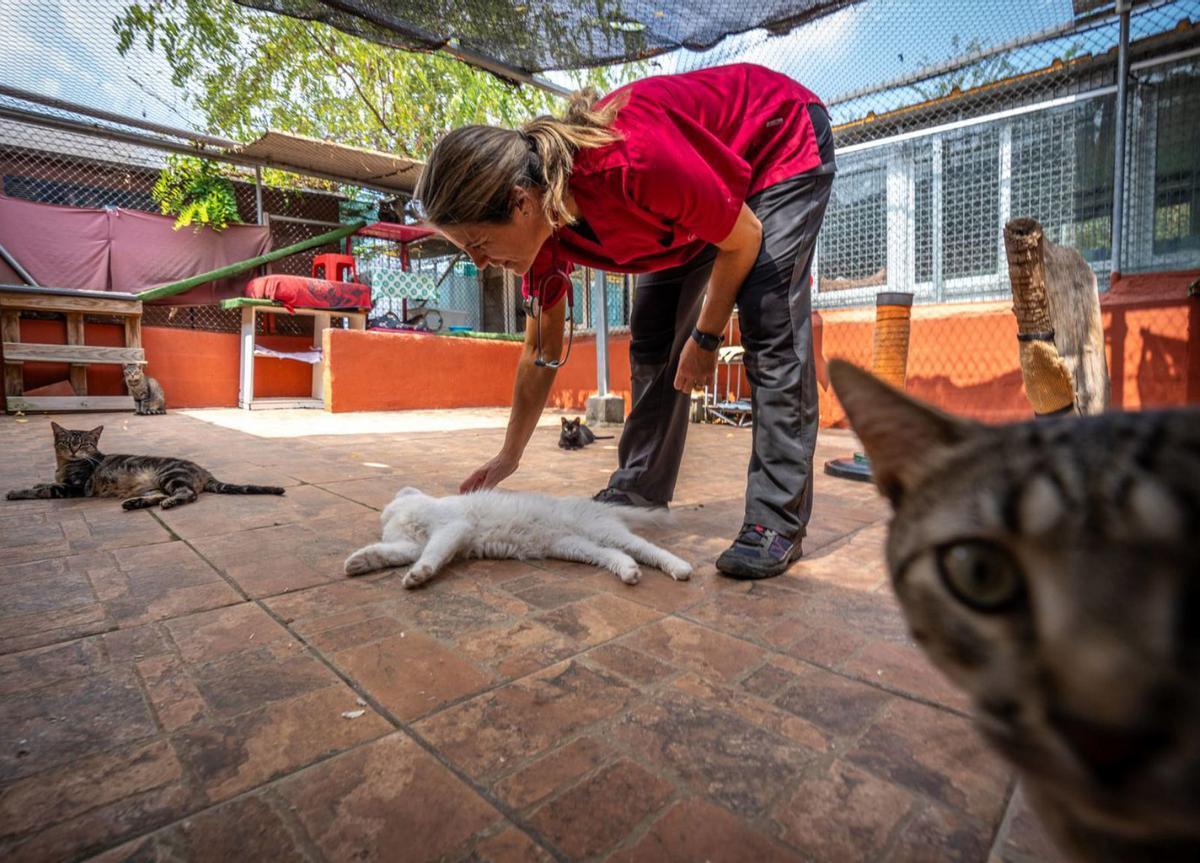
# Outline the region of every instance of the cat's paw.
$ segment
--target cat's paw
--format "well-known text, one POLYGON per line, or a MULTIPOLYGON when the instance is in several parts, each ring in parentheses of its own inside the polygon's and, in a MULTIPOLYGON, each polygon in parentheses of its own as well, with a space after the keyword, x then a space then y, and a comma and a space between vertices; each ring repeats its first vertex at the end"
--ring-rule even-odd
POLYGON ((430 566, 422 564, 412 566, 402 579, 402 583, 405 588, 414 588, 423 584, 433 577, 435 570, 430 566))
POLYGON ((371 555, 367 552, 359 551, 349 556, 344 563, 344 571, 347 576, 354 576, 363 574, 371 571, 375 568, 371 559, 371 555))
POLYGON ((685 581, 689 580, 692 574, 693 570, 692 566, 684 561, 680 560, 676 563, 669 564, 663 570, 676 581, 685 581))
POLYGON ((618 569, 617 574, 624 584, 634 585, 638 583, 640 579, 640 569, 635 565, 630 566, 623 566, 618 569))
POLYGON ((18 500, 22 499, 19 492, 15 491, 10 491, 6 493, 6 500, 18 500))

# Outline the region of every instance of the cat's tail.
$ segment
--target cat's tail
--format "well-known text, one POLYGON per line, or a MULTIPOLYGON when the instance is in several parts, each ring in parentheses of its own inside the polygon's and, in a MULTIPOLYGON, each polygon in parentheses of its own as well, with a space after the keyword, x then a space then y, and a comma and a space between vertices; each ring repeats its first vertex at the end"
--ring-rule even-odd
POLYGON ((210 478, 203 489, 207 492, 222 494, 242 494, 281 495, 285 494, 285 489, 281 487, 269 486, 230 484, 218 481, 214 478, 210 478))

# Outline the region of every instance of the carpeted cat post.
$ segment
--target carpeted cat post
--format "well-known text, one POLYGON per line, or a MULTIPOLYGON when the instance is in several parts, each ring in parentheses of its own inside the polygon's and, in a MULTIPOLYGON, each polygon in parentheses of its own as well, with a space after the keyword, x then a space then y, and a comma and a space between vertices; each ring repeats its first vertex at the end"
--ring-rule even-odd
POLYGON ((1094 273, 1077 251, 1045 240, 1042 226, 1034 219, 1020 218, 1008 221, 1003 232, 1010 275, 1014 314, 1017 320, 1020 363, 1026 395, 1037 417, 1071 413, 1098 414, 1107 408, 1110 390, 1098 293, 1094 273))
MULTIPOLYGON (((876 295, 876 312, 871 369, 875 376, 901 390, 905 388, 911 321, 912 292, 883 292, 876 295)), ((828 460, 824 468, 827 474, 840 478, 861 481, 871 481, 870 463, 864 453, 856 452, 853 457, 828 460)))

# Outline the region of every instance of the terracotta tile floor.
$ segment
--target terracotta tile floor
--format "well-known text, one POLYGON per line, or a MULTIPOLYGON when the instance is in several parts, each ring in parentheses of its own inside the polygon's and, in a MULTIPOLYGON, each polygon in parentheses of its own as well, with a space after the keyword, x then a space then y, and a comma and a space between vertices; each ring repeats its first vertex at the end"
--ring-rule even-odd
MULTIPOLYGON (((298 436, 304 418, 289 414, 275 439, 203 421, 204 412, 147 419, 119 416, 71 418, 70 425, 106 423, 105 449, 179 454, 208 465, 225 481, 282 483, 286 498, 214 496, 173 511, 122 512, 112 500, 0 503, 0 857, 6 860, 267 860, 494 861, 1037 860, 1051 854, 1010 774, 968 726, 965 701, 914 649, 890 594, 881 558, 887 510, 872 488, 817 475, 815 514, 802 563, 785 577, 753 585, 722 580, 711 563, 738 528, 750 431, 693 426, 671 528, 655 536, 698 567, 688 584, 649 570, 634 588, 590 567, 549 561, 457 563, 423 590, 405 591, 394 571, 350 582, 340 572, 344 556, 377 536, 378 511, 403 484, 446 493, 500 444, 502 412, 483 429, 476 410, 461 430, 383 422, 374 435, 324 416, 317 437, 298 436)), ((542 428, 511 488, 586 495, 602 486, 617 457, 610 442, 571 454, 556 449, 554 428, 542 428)), ((0 419, 0 471, 5 489, 47 480, 54 468, 47 419, 0 419)), ((853 451, 851 437, 823 433, 817 462, 853 451)), ((256 417, 251 430, 270 435, 271 423, 256 417)))

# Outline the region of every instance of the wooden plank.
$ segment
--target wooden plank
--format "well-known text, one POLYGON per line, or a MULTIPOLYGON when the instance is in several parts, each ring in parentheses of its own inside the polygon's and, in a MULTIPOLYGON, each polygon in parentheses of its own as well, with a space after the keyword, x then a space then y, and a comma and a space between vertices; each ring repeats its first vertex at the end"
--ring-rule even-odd
POLYGON ((140 315, 136 317, 131 316, 125 318, 124 322, 125 336, 125 347, 142 348, 141 331, 141 319, 140 315))
POLYGON ((309 399, 301 397, 292 398, 286 397, 273 397, 271 398, 259 398, 250 403, 249 409, 254 410, 299 409, 324 409, 324 404, 321 399, 309 399))
MULTIPOLYGON (((312 367, 311 386, 312 399, 320 401, 324 399, 324 380, 326 365, 326 358, 322 347, 321 361, 312 367)), ((323 347, 323 332, 330 328, 331 314, 319 314, 314 317, 314 331, 312 344, 323 347)))
POLYGON ((135 410, 134 400, 128 396, 90 396, 62 397, 43 396, 35 397, 18 395, 6 397, 7 411, 11 413, 17 411, 29 412, 42 411, 50 412, 67 411, 114 411, 135 410))
POLYGON ((0 290, 0 309, 15 309, 60 312, 79 312, 108 315, 140 315, 142 310, 141 301, 62 296, 41 296, 0 290))
POLYGON ((241 314, 240 348, 239 387, 239 407, 243 409, 250 409, 254 400, 254 366, 255 322, 255 306, 242 307, 241 314))
MULTIPOLYGON (((70 312, 66 314, 67 330, 67 345, 80 346, 85 345, 84 334, 84 315, 80 312, 70 312)), ((69 379, 76 396, 87 396, 86 364, 70 364, 69 369, 69 379)))
POLYGON ((0 313, 0 341, 7 342, 20 343, 20 337, 19 312, 15 310, 2 310, 0 313))
POLYGON ((296 307, 293 311, 289 311, 281 304, 275 301, 257 298, 248 298, 242 297, 222 300, 219 305, 224 309, 237 309, 256 308, 261 312, 307 316, 324 315, 330 315, 334 317, 347 317, 362 322, 362 329, 365 329, 366 311, 357 309, 346 310, 338 309, 296 307))
MULTIPOLYGON (((12 310, 0 310, 0 341, 7 343, 20 343, 19 312, 12 310)), ((19 364, 4 362, 4 379, 5 395, 10 397, 23 394, 23 370, 19 364)))
POLYGON ((141 348, 109 347, 74 345, 29 344, 5 341, 2 346, 6 363, 31 361, 39 362, 90 363, 112 364, 145 363, 144 352, 141 348))
POLYGON ((272 300, 260 298, 237 297, 219 301, 221 309, 230 309, 250 307, 255 306, 284 308, 282 304, 272 300))
POLYGON ((132 301, 138 301, 138 294, 118 291, 96 291, 57 287, 32 286, 20 284, 2 283, 0 287, 0 294, 8 293, 13 294, 43 296, 61 296, 132 301))

